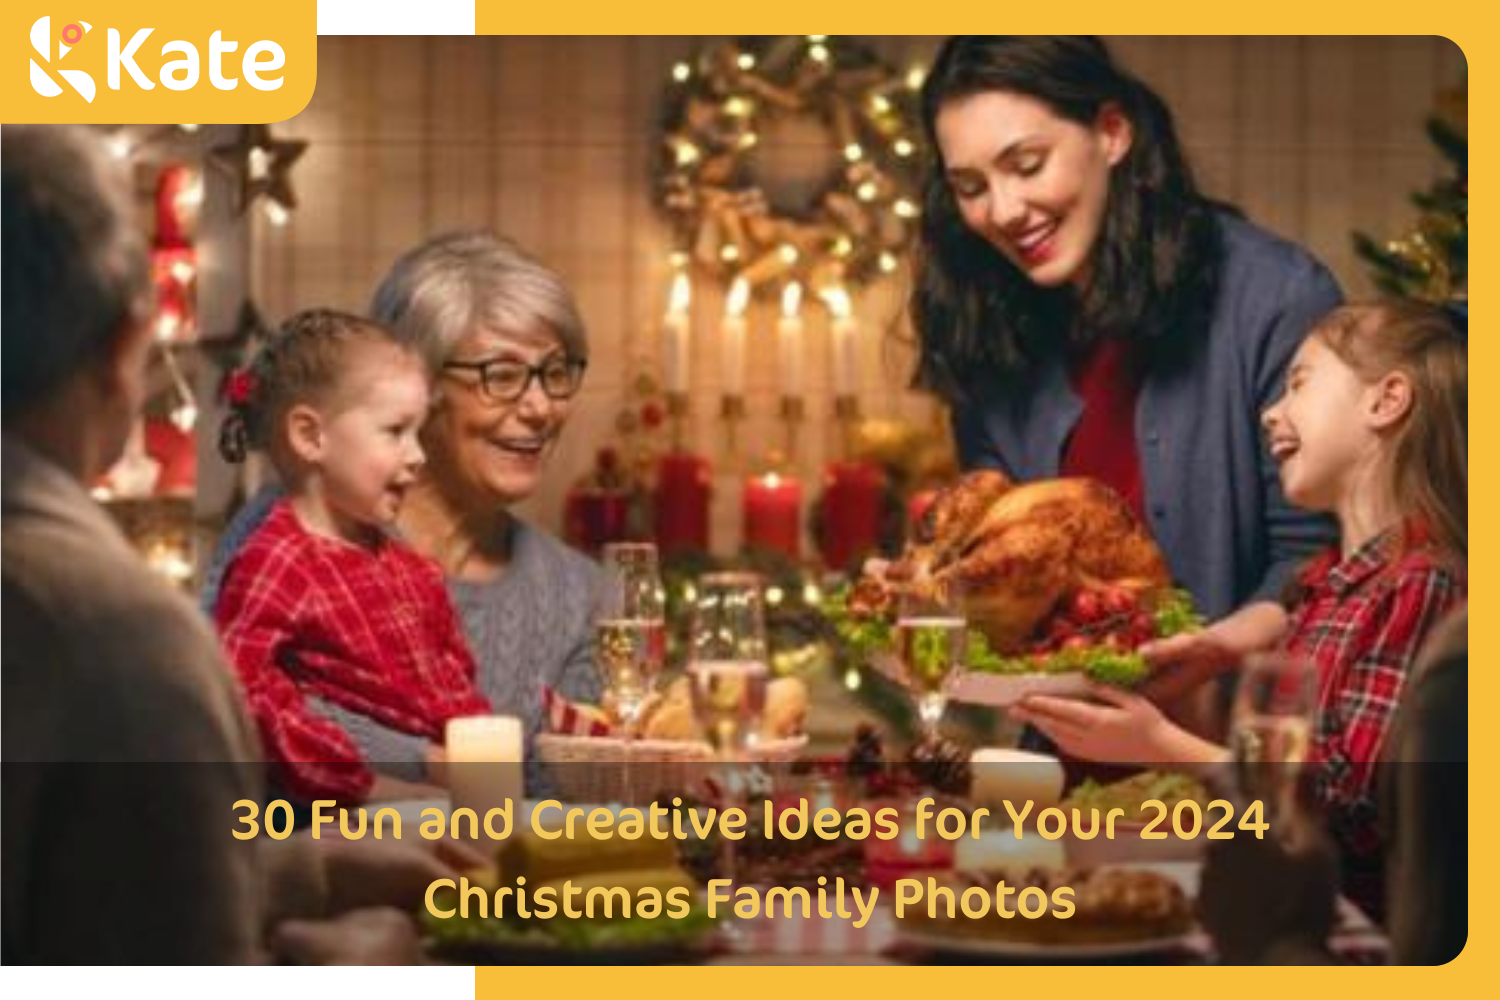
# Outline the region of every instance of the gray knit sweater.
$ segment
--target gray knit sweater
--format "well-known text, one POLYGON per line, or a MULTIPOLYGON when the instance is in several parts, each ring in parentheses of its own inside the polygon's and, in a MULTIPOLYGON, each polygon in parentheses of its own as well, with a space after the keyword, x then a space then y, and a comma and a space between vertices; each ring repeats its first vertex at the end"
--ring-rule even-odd
MULTIPOLYGON (((513 533, 511 561, 496 579, 482 583, 448 579, 448 590, 477 663, 479 687, 499 714, 520 716, 525 723, 530 761, 530 741, 544 726, 540 689, 547 684, 574 700, 598 701, 599 684, 591 663, 592 611, 598 572, 596 564, 547 533, 517 519, 513 533)), ((387 728, 364 716, 318 700, 314 707, 344 727, 377 771, 407 780, 424 781, 426 740, 387 728)), ((203 596, 205 608, 213 609, 224 571, 236 551, 257 528, 279 493, 272 489, 262 490, 238 513, 224 533, 209 570, 203 596)), ((528 769, 528 784, 539 776, 535 768, 528 769)))

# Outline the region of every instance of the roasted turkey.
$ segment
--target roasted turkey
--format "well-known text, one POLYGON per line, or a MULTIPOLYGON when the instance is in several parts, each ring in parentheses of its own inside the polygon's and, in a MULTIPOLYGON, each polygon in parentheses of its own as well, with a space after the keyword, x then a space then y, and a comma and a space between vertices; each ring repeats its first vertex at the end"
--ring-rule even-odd
POLYGON ((1140 596, 1169 586, 1170 577, 1161 553, 1124 501, 1105 485, 1091 479, 1069 478, 1017 484, 998 471, 979 471, 968 474, 937 497, 916 528, 915 537, 900 559, 866 573, 851 595, 850 610, 856 614, 889 614, 902 589, 959 588, 970 625, 984 632, 994 650, 1007 654, 1025 650, 1048 617, 1072 594, 1093 591, 1121 591, 1140 596))

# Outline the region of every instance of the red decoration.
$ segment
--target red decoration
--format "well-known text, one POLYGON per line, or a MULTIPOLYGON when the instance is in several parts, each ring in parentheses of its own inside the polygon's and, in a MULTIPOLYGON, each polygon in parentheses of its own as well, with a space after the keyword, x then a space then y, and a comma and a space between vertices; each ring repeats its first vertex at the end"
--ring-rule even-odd
POLYGON ((654 501, 656 542, 663 556, 679 552, 707 551, 709 547, 710 470, 707 461, 698 456, 681 452, 664 455, 658 463, 654 501))
POLYGON ((865 804, 873 816, 881 808, 892 807, 898 810, 897 824, 900 832, 896 838, 886 841, 872 836, 863 843, 867 878, 877 885, 888 888, 900 879, 910 877, 917 872, 949 869, 954 865, 955 845, 941 837, 930 818, 923 839, 917 839, 914 803, 889 800, 878 800, 865 804))
POLYGON ((163 167, 158 176, 155 197, 155 228, 153 244, 156 248, 191 248, 192 232, 197 220, 197 210, 201 195, 196 171, 184 164, 172 163, 163 167))
POLYGON ((565 527, 567 539, 572 545, 593 556, 598 556, 605 545, 611 542, 628 540, 632 495, 628 490, 603 488, 584 485, 570 490, 565 503, 565 527))
POLYGON ((160 496, 192 496, 196 483, 196 443, 191 432, 185 432, 168 420, 152 418, 145 421, 145 446, 147 454, 160 465, 154 493, 160 496))
POLYGON ((833 570, 856 569, 856 561, 868 555, 879 546, 886 475, 879 466, 868 461, 831 462, 825 473, 821 527, 819 544, 824 563, 833 570))
POLYGON ((909 539, 915 537, 916 527, 925 515, 928 509, 938 496, 938 489, 924 489, 913 494, 907 502, 907 534, 909 539))
POLYGON ((253 396, 256 388, 256 379, 253 373, 247 369, 237 369, 229 374, 225 383, 225 400, 233 406, 239 407, 247 405, 253 396))
POLYGON ((763 549, 780 553, 793 560, 800 559, 801 517, 801 485, 795 478, 774 471, 746 481, 743 496, 743 547, 763 549))

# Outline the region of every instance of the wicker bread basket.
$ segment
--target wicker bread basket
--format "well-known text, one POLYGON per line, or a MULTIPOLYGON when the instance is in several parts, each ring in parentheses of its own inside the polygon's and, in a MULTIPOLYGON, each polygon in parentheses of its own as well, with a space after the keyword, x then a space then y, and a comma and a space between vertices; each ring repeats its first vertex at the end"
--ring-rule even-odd
MULTIPOLYGON (((621 739, 617 737, 539 734, 534 746, 560 799, 581 803, 645 803, 666 795, 700 791, 705 783, 721 766, 707 742, 688 740, 621 739), (625 795, 628 780, 630 796, 625 795)), ((773 779, 787 772, 808 744, 806 735, 760 743, 746 750, 747 759, 769 771, 773 779)))

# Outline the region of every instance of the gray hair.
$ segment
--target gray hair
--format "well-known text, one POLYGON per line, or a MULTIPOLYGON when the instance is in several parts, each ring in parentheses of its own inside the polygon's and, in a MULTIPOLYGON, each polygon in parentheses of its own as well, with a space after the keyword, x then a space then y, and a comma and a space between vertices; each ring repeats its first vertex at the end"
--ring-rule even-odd
POLYGON ((398 338, 414 346, 434 371, 450 360, 457 343, 479 329, 519 333, 545 328, 556 335, 570 355, 586 361, 588 352, 586 332, 574 298, 559 276, 512 243, 486 231, 447 233, 427 241, 398 258, 377 289, 371 307, 372 317, 392 330, 398 338))
POLYGON ((143 237, 133 223, 124 171, 108 156, 95 132, 76 126, 4 125, 0 132, 0 169, 3 278, 0 324, 3 328, 3 365, 0 369, 4 413, 17 412, 51 392, 91 364, 116 337, 149 287, 149 272, 143 237))

